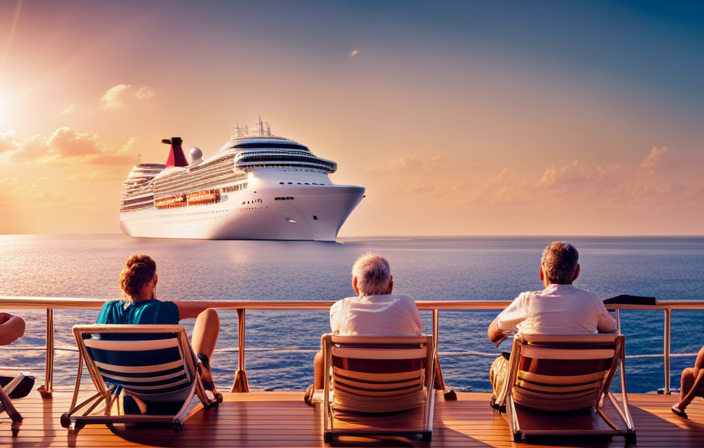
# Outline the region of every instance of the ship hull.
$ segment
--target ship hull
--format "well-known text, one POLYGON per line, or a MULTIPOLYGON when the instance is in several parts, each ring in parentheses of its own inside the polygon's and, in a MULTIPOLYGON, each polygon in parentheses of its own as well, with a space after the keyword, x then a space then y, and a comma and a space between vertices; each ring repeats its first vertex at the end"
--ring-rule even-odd
POLYGON ((363 187, 334 185, 271 187, 257 184, 246 190, 224 194, 219 203, 164 209, 151 208, 121 213, 120 226, 124 233, 133 237, 154 238, 212 239, 335 241, 338 231, 361 200, 365 191, 363 187))

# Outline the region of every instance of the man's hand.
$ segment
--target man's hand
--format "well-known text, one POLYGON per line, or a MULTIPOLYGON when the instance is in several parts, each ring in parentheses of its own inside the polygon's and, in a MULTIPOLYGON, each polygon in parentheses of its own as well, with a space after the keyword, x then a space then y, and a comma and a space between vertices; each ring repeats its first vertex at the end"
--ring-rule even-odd
POLYGON ((501 342, 508 338, 507 334, 499 328, 497 319, 494 320, 490 325, 487 332, 489 339, 498 347, 501 342))

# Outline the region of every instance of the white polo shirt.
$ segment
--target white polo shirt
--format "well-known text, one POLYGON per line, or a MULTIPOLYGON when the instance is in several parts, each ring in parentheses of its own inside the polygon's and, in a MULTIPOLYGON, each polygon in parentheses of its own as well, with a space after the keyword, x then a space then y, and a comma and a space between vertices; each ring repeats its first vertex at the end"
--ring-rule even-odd
POLYGON ((600 298, 594 293, 577 288, 571 285, 563 285, 551 284, 542 291, 521 293, 497 318, 499 328, 503 331, 507 332, 517 328, 519 333, 534 334, 566 334, 613 333, 618 329, 615 319, 609 314, 600 298))
POLYGON ((422 323, 414 300, 408 296, 393 294, 389 295, 376 295, 345 298, 335 303, 330 310, 330 321, 332 332, 342 335, 387 336, 420 336, 422 332, 422 323))

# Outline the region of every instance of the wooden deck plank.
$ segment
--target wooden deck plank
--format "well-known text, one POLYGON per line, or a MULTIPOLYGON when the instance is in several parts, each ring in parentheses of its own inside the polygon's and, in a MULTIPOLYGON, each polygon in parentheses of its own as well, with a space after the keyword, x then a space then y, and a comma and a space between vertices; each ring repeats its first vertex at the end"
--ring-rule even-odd
MULTIPOLYGON (((35 393, 14 403, 25 418, 16 437, 12 435, 9 419, 4 415, 0 419, 0 446, 21 448, 56 447, 89 448, 93 447, 126 448, 153 446, 178 448, 182 447, 203 446, 214 448, 237 446, 286 448, 291 447, 323 447, 321 410, 319 406, 314 409, 302 403, 302 392, 256 392, 245 394, 224 394, 225 400, 217 409, 203 410, 193 416, 179 433, 169 427, 127 428, 118 425, 112 430, 103 425, 87 426, 74 435, 60 426, 59 416, 68 409, 71 397, 68 391, 58 391, 52 400, 43 400, 35 393)), ((446 402, 439 398, 436 407, 433 438, 431 444, 415 439, 411 445, 421 447, 441 447, 504 448, 525 446, 530 448, 585 447, 624 447, 624 437, 614 437, 611 441, 586 438, 537 440, 529 445, 515 444, 510 436, 505 418, 488 406, 489 395, 480 393, 460 393, 458 401, 446 402)), ((673 415, 668 408, 678 399, 673 396, 647 395, 630 395, 631 412, 637 428, 638 447, 653 448, 657 447, 690 448, 704 446, 704 400, 695 401, 688 410, 690 421, 673 415)), ((370 446, 370 443, 355 443, 346 446, 370 446)))

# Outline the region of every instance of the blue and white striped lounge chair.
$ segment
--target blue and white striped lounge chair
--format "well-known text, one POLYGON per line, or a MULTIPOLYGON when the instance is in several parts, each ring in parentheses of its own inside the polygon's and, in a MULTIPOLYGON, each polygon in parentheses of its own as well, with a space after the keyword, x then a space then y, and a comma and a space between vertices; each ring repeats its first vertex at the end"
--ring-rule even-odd
POLYGON ((73 330, 79 353, 79 364, 74 393, 70 411, 61 416, 62 427, 74 429, 87 424, 140 423, 170 423, 178 430, 198 404, 193 398, 198 397, 205 408, 215 406, 222 401, 222 396, 213 389, 212 394, 204 389, 197 367, 199 361, 193 352, 183 327, 179 325, 75 325, 73 330), (76 406, 79 396, 83 359, 98 393, 76 406), (84 408, 85 412, 79 415, 79 411, 84 408))
POLYGON ((389 337, 343 336, 327 334, 322 337, 325 377, 324 402, 324 441, 333 445, 339 436, 411 436, 419 433, 424 441, 431 441, 432 435, 435 394, 434 388, 435 360, 434 340, 431 336, 409 337, 389 337))
POLYGON ((527 436, 563 436, 592 435, 597 436, 624 435, 628 443, 636 443, 635 429, 629 410, 624 366, 625 356, 625 336, 612 334, 560 335, 525 335, 517 335, 513 342, 507 381, 496 402, 505 408, 506 416, 514 441, 518 442, 527 436), (609 389, 616 370, 620 370, 621 402, 617 401, 609 389), (615 411, 608 416, 603 407, 606 397, 615 411))

